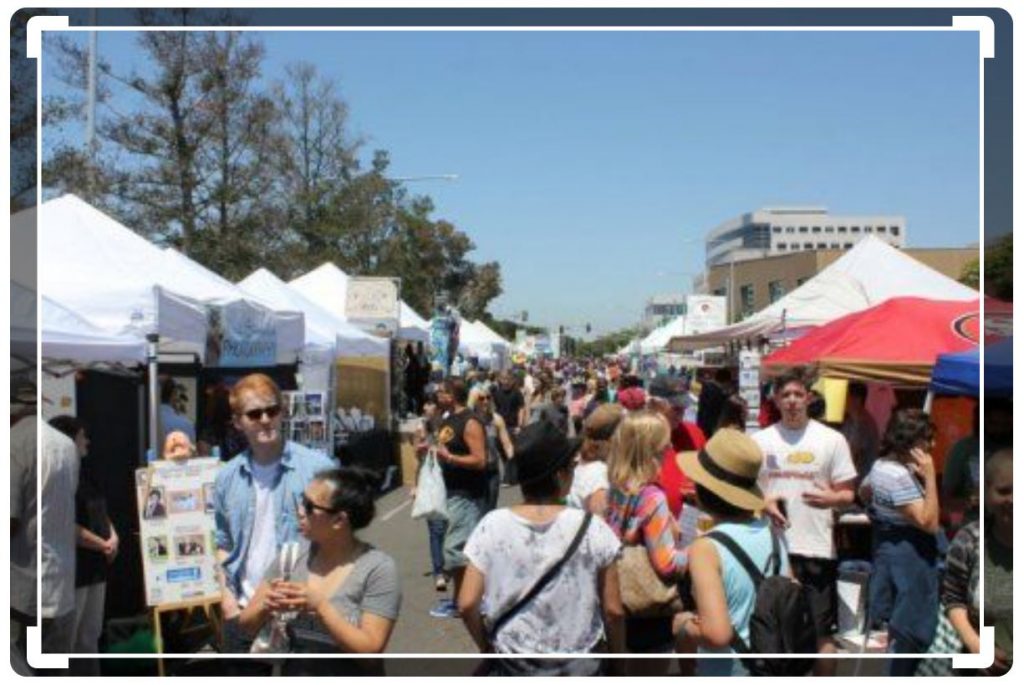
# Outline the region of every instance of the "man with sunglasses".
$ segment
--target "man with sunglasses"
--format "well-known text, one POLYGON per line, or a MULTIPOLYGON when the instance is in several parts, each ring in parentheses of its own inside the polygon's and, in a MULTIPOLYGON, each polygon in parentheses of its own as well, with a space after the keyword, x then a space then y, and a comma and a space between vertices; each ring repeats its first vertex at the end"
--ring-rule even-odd
POLYGON ((252 374, 240 380, 231 390, 230 401, 234 425, 245 437, 249 447, 224 465, 217 477, 214 490, 217 556, 222 568, 222 608, 225 621, 224 652, 248 652, 253 640, 242 633, 238 625, 238 616, 253 596, 268 567, 273 563, 282 543, 299 540, 298 507, 306 487, 317 473, 336 467, 333 460, 323 454, 286 440, 282 434, 283 396, 277 384, 265 374, 252 374))

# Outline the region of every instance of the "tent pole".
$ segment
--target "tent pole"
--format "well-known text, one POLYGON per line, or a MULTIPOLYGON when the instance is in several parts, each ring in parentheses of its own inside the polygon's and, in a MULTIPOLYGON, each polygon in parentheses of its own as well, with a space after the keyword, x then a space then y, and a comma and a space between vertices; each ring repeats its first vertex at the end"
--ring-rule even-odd
POLYGON ((159 402, 158 361, 157 343, 159 336, 155 334, 147 334, 147 356, 149 395, 149 448, 154 460, 159 458, 160 454, 158 442, 160 433, 159 418, 159 402))

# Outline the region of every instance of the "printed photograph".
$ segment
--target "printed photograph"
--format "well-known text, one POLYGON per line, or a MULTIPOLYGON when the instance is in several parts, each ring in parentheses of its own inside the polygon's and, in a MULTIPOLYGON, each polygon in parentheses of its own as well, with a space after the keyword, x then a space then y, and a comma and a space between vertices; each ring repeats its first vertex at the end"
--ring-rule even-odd
POLYGON ((168 492, 169 504, 169 512, 172 514, 178 514, 191 513, 199 511, 201 505, 199 492, 195 490, 178 490, 168 492))
POLYGON ((177 536, 174 539, 175 552, 177 557, 190 557, 201 556, 205 554, 206 546, 205 536, 201 534, 177 536))
POLYGON ((167 561, 169 557, 169 545, 167 536, 153 536, 147 538, 145 547, 147 558, 151 561, 167 561))
POLYGON ((142 503, 142 518, 147 520, 162 519, 167 517, 167 506, 165 502, 164 487, 153 487, 149 491, 142 503))

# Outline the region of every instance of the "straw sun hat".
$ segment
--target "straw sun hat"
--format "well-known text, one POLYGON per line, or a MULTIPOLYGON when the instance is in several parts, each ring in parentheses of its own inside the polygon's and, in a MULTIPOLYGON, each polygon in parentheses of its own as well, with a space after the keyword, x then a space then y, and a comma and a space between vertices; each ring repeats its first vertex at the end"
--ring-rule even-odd
POLYGON ((722 429, 715 433, 703 450, 696 452, 682 452, 677 457, 679 466, 692 481, 706 488, 726 502, 746 511, 761 511, 764 507, 764 497, 756 482, 763 462, 762 452, 757 444, 745 434, 735 429, 722 429))

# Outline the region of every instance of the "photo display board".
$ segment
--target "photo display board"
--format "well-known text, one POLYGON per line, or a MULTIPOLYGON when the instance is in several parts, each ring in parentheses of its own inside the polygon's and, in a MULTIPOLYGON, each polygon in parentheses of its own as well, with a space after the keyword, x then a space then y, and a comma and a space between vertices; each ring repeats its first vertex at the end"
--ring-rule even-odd
POLYGON ((198 458, 180 462, 158 461, 136 471, 136 481, 146 601, 148 606, 219 600, 220 592, 216 574, 214 503, 214 482, 222 463, 217 458, 198 458))
POLYGON ((327 394, 322 392, 298 392, 284 392, 288 413, 282 426, 283 434, 289 440, 316 449, 331 453, 330 409, 327 405, 327 394))

